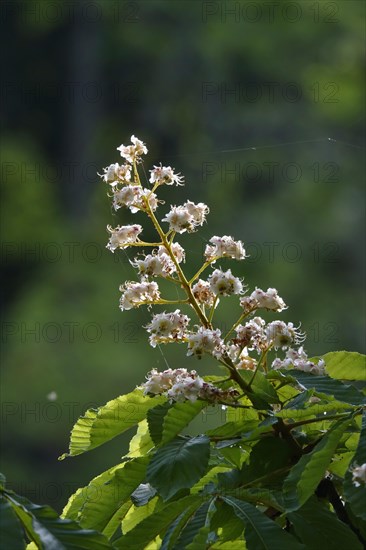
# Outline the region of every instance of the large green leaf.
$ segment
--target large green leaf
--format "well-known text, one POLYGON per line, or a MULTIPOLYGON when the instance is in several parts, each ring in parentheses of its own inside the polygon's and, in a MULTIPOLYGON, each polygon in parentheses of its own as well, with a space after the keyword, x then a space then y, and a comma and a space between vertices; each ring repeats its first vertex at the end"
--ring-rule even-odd
POLYGON ((300 544, 297 540, 288 533, 280 528, 275 522, 271 520, 256 508, 250 504, 232 497, 221 497, 226 503, 232 506, 236 514, 243 522, 245 526, 244 536, 248 550, 282 550, 286 549, 297 550, 304 549, 304 546, 300 544))
POLYGON ((137 431, 130 441, 129 446, 129 452, 127 455, 128 458, 133 458, 146 455, 150 451, 154 444, 150 436, 147 419, 143 419, 138 425, 137 431))
POLYGON ((254 380, 252 382, 253 372, 243 370, 239 372, 241 376, 248 385, 251 381, 251 387, 256 396, 265 403, 279 403, 279 399, 275 389, 272 384, 268 381, 263 373, 258 371, 255 376, 254 380))
MULTIPOLYGON (((38 548, 43 548, 49 550, 63 550, 68 549, 76 550, 90 548, 97 550, 112 549, 111 545, 103 535, 93 530, 82 529, 79 524, 71 520, 65 519, 61 519, 53 509, 47 506, 37 505, 32 503, 23 497, 19 497, 13 493, 7 492, 3 494, 12 507, 14 512, 17 516, 30 540, 34 542, 38 548)), ((14 547, 8 546, 9 550, 14 547)))
POLYGON ((6 500, 0 495, 0 530, 1 534, 0 539, 2 549, 20 550, 24 550, 25 546, 24 534, 22 525, 13 509, 11 503, 6 500))
POLYGON ((141 390, 137 389, 130 393, 110 401, 106 405, 96 409, 89 409, 84 416, 80 417, 72 429, 69 449, 69 453, 61 456, 60 459, 70 456, 75 456, 95 448, 121 434, 144 419, 149 409, 167 401, 163 396, 156 396, 152 398, 144 396, 141 390))
POLYGON ((357 380, 366 381, 366 356, 357 352, 340 351, 336 352, 329 352, 322 357, 325 361, 327 373, 333 378, 345 380, 357 380))
POLYGON ((88 485, 78 492, 75 501, 72 496, 69 503, 66 507, 63 514, 64 517, 77 519, 81 526, 85 528, 92 528, 102 532, 115 513, 125 502, 129 500, 131 494, 145 478, 146 468, 148 461, 148 457, 140 457, 114 467, 93 479, 88 485), (78 511, 75 517, 76 507, 78 511))
POLYGON ((201 496, 188 496, 176 501, 168 503, 161 509, 145 518, 131 530, 120 538, 113 542, 116 549, 129 550, 141 550, 146 547, 148 543, 152 541, 158 536, 164 534, 167 529, 182 512, 194 505, 199 506, 204 502, 201 496))
POLYGON ((180 402, 172 404, 166 403, 153 408, 148 411, 147 416, 150 435, 156 445, 167 443, 182 431, 208 404, 203 401, 199 401, 193 402, 187 401, 180 403, 180 402))
POLYGON ((339 443, 340 439, 352 420, 351 418, 346 420, 337 422, 323 437, 310 453, 303 455, 291 470, 284 483, 283 490, 285 507, 287 511, 295 511, 303 505, 314 492, 319 483, 323 477, 339 443))
POLYGON ((163 538, 160 550, 171 550, 174 548, 174 544, 182 529, 186 524, 188 520, 192 517, 197 509, 201 504, 196 502, 188 508, 183 511, 169 527, 166 532, 163 538))
POLYGON ((346 500, 350 505, 353 513, 358 517, 366 521, 366 485, 361 483, 358 487, 353 483, 352 468, 366 463, 366 412, 364 412, 362 418, 362 426, 361 433, 357 449, 354 458, 351 462, 350 467, 345 476, 344 487, 344 496, 346 500))
POLYGON ((286 515, 293 525, 296 534, 306 546, 306 550, 318 550, 321 548, 328 550, 338 550, 344 548, 348 550, 362 550, 363 546, 358 539, 349 526, 339 520, 335 514, 331 512, 314 497, 308 500, 305 505, 295 512, 292 512, 286 515))
POLYGON ((147 470, 147 479, 152 486, 156 488, 165 501, 177 493, 180 489, 192 487, 204 474, 207 468, 210 454, 210 442, 208 436, 199 436, 192 438, 187 438, 179 437, 159 448, 149 463, 147 470))
POLYGON ((336 400, 354 405, 359 405, 366 404, 366 397, 352 385, 347 385, 338 380, 325 376, 317 376, 297 370, 287 371, 287 375, 298 381, 304 388, 309 389, 314 388, 317 392, 333 396, 336 400))

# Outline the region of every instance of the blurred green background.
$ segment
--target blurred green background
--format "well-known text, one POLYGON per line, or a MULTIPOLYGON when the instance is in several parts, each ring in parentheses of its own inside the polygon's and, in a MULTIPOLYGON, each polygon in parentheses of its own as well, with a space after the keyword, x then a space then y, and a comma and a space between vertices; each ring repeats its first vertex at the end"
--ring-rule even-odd
MULTIPOLYGON (((112 1, 46 1, 2 2, 2 38, 7 56, 1 89, 4 115, 2 139, 2 307, 2 468, 12 486, 30 498, 61 508, 72 491, 117 461, 126 450, 129 434, 90 454, 58 463, 57 457, 67 449, 69 432, 76 418, 85 411, 134 388, 151 368, 163 369, 166 364, 216 373, 213 363, 186 358, 183 347, 150 349, 143 326, 152 314, 142 309, 123 313, 118 310, 119 284, 135 275, 124 253, 113 255, 104 248, 107 241, 106 225, 126 222, 145 223, 138 215, 111 212, 105 186, 95 174, 119 157, 115 148, 135 134, 150 148, 145 170, 160 162, 171 165, 186 176, 186 187, 162 189, 161 214, 187 199, 207 202, 212 210, 207 223, 197 235, 180 238, 187 250, 189 274, 200 265, 204 245, 211 236, 226 234, 242 240, 251 256, 245 262, 229 265, 251 287, 275 286, 290 308, 281 317, 299 324, 308 334, 306 348, 310 356, 338 349, 364 351, 364 148, 363 3, 359 1, 299 2, 112 1)), ((222 307, 219 322, 224 324, 231 313, 231 304, 222 307)))

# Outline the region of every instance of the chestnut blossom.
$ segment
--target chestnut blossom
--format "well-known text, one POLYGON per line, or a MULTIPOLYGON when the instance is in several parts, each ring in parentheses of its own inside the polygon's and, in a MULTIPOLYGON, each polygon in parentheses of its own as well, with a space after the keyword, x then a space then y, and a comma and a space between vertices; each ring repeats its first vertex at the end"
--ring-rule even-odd
POLYGON ((171 402, 182 402, 188 400, 193 402, 198 399, 202 399, 212 403, 222 400, 232 400, 239 395, 238 391, 232 388, 226 390, 222 390, 210 383, 204 381, 194 370, 190 372, 182 368, 177 370, 168 369, 162 372, 153 369, 147 376, 147 381, 140 386, 144 389, 144 395, 150 394, 157 395, 162 394, 167 396, 171 402))
POLYGON ((214 304, 215 294, 211 290, 209 282, 200 279, 192 286, 192 292, 194 296, 198 303, 206 305, 210 307, 214 304))
POLYGON ((105 182, 113 187, 120 183, 126 183, 128 184, 131 180, 131 167, 129 164, 119 165, 118 163, 114 163, 103 169, 104 174, 99 174, 105 182))
MULTIPOLYGON (((156 249, 151 253, 140 258, 136 257, 131 263, 134 267, 138 269, 140 275, 153 277, 154 276, 166 277, 176 272, 176 265, 167 250, 164 246, 160 246, 156 251, 156 249)), ((180 263, 185 259, 185 252, 179 243, 172 243, 171 250, 177 262, 180 263)))
POLYGON ((239 324, 235 329, 237 336, 233 341, 242 348, 254 349, 259 353, 267 348, 269 344, 265 330, 265 321, 260 317, 255 317, 243 325, 239 324))
POLYGON ((225 272, 219 269, 215 269, 209 278, 209 282, 211 291, 216 295, 220 295, 227 296, 234 294, 240 294, 243 290, 243 286, 241 280, 233 275, 230 269, 225 272))
POLYGON ((245 353, 240 356, 239 361, 236 365, 236 369, 249 370, 254 371, 257 365, 257 361, 256 360, 245 353))
POLYGON ((116 149, 120 151, 121 156, 131 163, 138 162, 140 161, 140 156, 143 154, 147 154, 148 150, 143 142, 133 135, 132 134, 131 139, 132 145, 125 146, 123 144, 116 149))
POLYGON ((279 312, 287 308, 285 303, 282 298, 278 295, 278 291, 273 288, 268 288, 266 292, 261 289, 256 287, 256 288, 249 297, 256 303, 256 308, 262 308, 279 312))
POLYGON ((320 376, 326 374, 325 367, 325 363, 323 359, 320 359, 317 364, 309 360, 307 355, 302 346, 297 350, 290 348, 287 350, 286 355, 284 361, 277 358, 273 361, 272 365, 272 369, 278 370, 279 369, 291 369, 293 368, 304 372, 308 372, 314 375, 320 376))
POLYGON ((145 189, 140 186, 127 185, 119 189, 115 189, 113 195, 113 206, 116 211, 123 206, 128 207, 133 214, 141 210, 146 210, 146 202, 147 200, 152 211, 155 211, 158 205, 158 202, 156 194, 151 192, 149 189, 145 189))
POLYGON ((120 310, 127 310, 138 307, 142 304, 152 304, 160 299, 160 294, 158 286, 156 282, 143 281, 139 282, 126 282, 119 288, 122 293, 120 300, 120 310))
POLYGON ((109 241, 106 247, 113 252, 118 248, 124 248, 130 245, 129 244, 137 242, 139 234, 142 232, 142 226, 137 224, 132 225, 118 226, 113 229, 109 224, 107 227, 108 232, 111 234, 109 241))
POLYGON ((245 250, 241 241, 235 241, 232 237, 228 236, 221 236, 223 237, 214 236, 209 241, 211 244, 206 245, 206 248, 204 254, 206 261, 214 261, 218 258, 224 257, 231 258, 238 260, 244 259, 246 256, 245 250))
POLYGON ((303 332, 302 334, 291 322, 287 323, 277 320, 268 324, 266 328, 266 334, 269 341, 271 342, 275 349, 279 348, 284 349, 289 348, 291 344, 295 343, 297 345, 301 343, 305 340, 305 336, 303 332))
POLYGON ((355 487, 357 488, 361 486, 362 485, 366 486, 366 463, 364 463, 360 466, 356 466, 356 464, 352 469, 351 467, 352 477, 352 481, 355 487))
POLYGON ((203 327, 199 327, 197 332, 189 334, 187 339, 188 341, 188 347, 187 356, 196 355, 200 358, 206 353, 211 354, 217 358, 221 357, 225 350, 224 342, 221 338, 221 332, 219 329, 211 330, 203 327))
POLYGON ((172 206, 170 212, 161 220, 168 222, 170 226, 170 229, 178 233, 183 233, 186 231, 190 232, 194 231, 196 227, 203 224, 206 216, 209 211, 208 207, 205 204, 201 203, 196 204, 188 200, 183 206, 172 206))
POLYGON ((151 334, 149 340, 152 347, 156 347, 157 343, 165 343, 181 341, 186 337, 186 331, 188 324, 190 321, 189 317, 181 313, 179 309, 178 309, 170 313, 162 313, 154 315, 151 322, 146 327, 147 331, 151 334))
POLYGON ((181 173, 175 174, 174 169, 169 166, 167 167, 161 165, 161 162, 159 166, 154 166, 154 170, 150 170, 151 175, 149 180, 151 184, 158 185, 175 185, 173 184, 179 185, 183 185, 184 177, 179 174, 181 173))

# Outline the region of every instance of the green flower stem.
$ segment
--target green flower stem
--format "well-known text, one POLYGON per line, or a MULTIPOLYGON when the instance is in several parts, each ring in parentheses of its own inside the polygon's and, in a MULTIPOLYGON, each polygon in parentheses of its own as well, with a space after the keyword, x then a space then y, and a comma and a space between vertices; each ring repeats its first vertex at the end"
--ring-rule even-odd
POLYGON ((217 294, 214 299, 214 301, 209 313, 208 319, 211 324, 213 317, 217 303, 218 303, 219 297, 217 294))
POLYGON ((188 299, 180 300, 178 300, 160 299, 155 301, 154 300, 154 304, 160 304, 158 305, 164 304, 162 305, 169 304, 186 304, 190 303, 188 299))
POLYGON ((241 322, 253 312, 255 308, 254 308, 249 311, 245 313, 241 314, 237 321, 236 321, 227 333, 224 338, 225 343, 229 337, 234 331, 241 322))
MULTIPOLYGON (((202 324, 207 328, 213 328, 210 322, 202 311, 192 292, 190 285, 185 276, 171 248, 172 240, 170 242, 160 225, 147 199, 145 201, 147 213, 152 221, 154 226, 160 237, 163 245, 167 250, 170 257, 175 265, 179 279, 180 279, 181 285, 185 290, 188 297, 188 301, 196 312, 202 324)), ((135 174, 139 182, 139 186, 141 184, 136 165, 134 165, 135 170, 135 174)))
POLYGON ((190 286, 196 279, 198 279, 202 272, 208 268, 215 260, 210 260, 212 261, 206 261, 203 265, 189 281, 190 286))
POLYGON ((268 352, 271 348, 271 346, 264 351, 262 353, 256 367, 252 377, 249 382, 249 389, 253 383, 257 373, 262 364, 266 359, 267 354, 268 352))

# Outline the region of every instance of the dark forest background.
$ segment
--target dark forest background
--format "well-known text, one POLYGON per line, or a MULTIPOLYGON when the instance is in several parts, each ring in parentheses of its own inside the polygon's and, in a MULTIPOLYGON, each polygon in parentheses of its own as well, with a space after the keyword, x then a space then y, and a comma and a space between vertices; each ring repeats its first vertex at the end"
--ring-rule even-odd
MULTIPOLYGON (((123 313, 118 310, 119 284, 135 275, 125 255, 106 251, 106 225, 134 219, 125 214, 112 215, 105 188, 96 173, 120 158, 115 148, 135 134, 149 147, 146 171, 161 160, 186 176, 186 187, 163 190, 166 207, 188 199, 207 202, 211 209, 208 223, 198 235, 180 239, 188 253, 188 272, 200 264, 204 244, 213 234, 227 234, 243 241, 251 257, 232 268, 251 288, 275 286, 290 308, 281 317, 299 324, 308 334, 306 348, 310 356, 338 349, 364 351, 364 83, 364 5, 362 1, 232 2, 138 0, 134 1, 1 1, 3 56, 1 99, 3 115, 1 146, 2 174, 2 414, 3 468, 11 486, 37 502, 46 502, 60 509, 72 491, 112 464, 124 453, 130 434, 111 443, 108 448, 61 463, 56 458, 67 449, 69 432, 75 420, 87 407, 100 405, 140 384, 148 370, 170 364, 213 373, 212 364, 188 359, 182 347, 151 350, 143 327, 151 315, 143 309, 123 313)), ((231 306, 222 310, 222 324, 231 306)))

